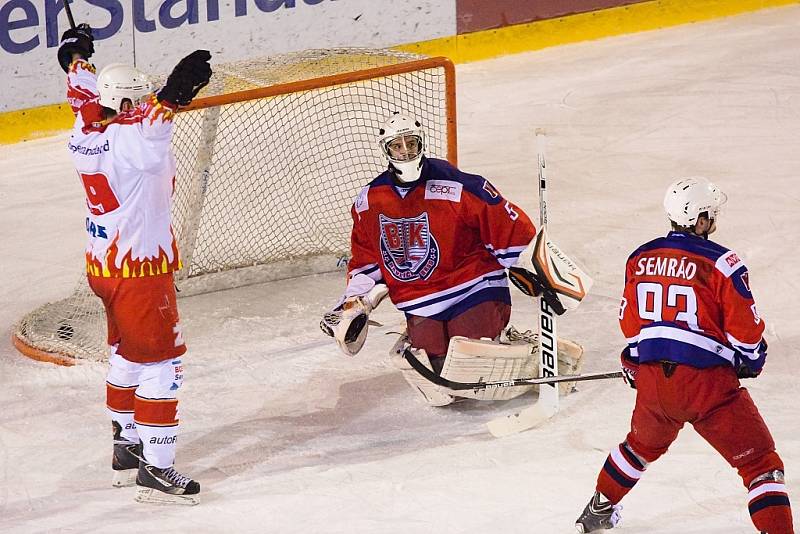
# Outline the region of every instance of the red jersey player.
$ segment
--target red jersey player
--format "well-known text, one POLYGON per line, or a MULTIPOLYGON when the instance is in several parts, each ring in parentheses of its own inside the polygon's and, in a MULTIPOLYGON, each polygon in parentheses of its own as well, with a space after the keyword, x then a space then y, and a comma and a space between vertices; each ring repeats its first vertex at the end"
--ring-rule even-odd
POLYGON ((611 451, 599 475, 594 496, 575 524, 580 533, 613 528, 619 519, 620 500, 635 486, 649 464, 664 454, 687 422, 739 472, 749 494, 749 512, 756 528, 768 534, 791 534, 793 530, 790 506, 784 483, 783 465, 771 435, 746 389, 741 387, 738 379, 757 377, 764 366, 767 345, 763 339, 764 321, 758 314, 751 291, 748 271, 738 254, 707 239, 716 228, 718 211, 726 197, 715 185, 700 177, 680 179, 668 188, 664 203, 673 231, 638 248, 627 260, 624 291, 620 312, 620 325, 628 344, 621 357, 626 381, 638 392, 627 439, 611 451))
MULTIPOLYGON (((426 366, 441 374, 452 336, 497 339, 510 320, 511 302, 506 269, 515 265, 537 233, 533 223, 521 209, 508 200, 484 177, 460 171, 446 161, 425 157, 425 136, 419 122, 403 114, 395 114, 380 129, 379 145, 389 164, 388 169, 363 188, 352 206, 351 258, 348 267, 348 284, 340 303, 321 321, 322 330, 335 338, 344 352, 352 354, 360 350, 366 335, 369 312, 387 293, 395 306, 405 314, 409 345, 422 351, 426 366), (353 309, 354 316, 348 317, 348 309, 353 309)), ((442 392, 403 364, 401 356, 399 363, 407 380, 432 405, 444 405, 452 402, 451 392, 442 392)))
POLYGON ((92 30, 85 24, 64 32, 58 54, 59 63, 67 74, 67 97, 77 118, 68 145, 86 194, 88 245, 85 253, 89 286, 102 299, 107 317, 110 368, 107 377, 107 407, 112 420, 114 447, 112 466, 115 486, 138 484, 137 499, 142 502, 173 502, 196 505, 199 484, 173 469, 178 423, 176 394, 183 380, 182 354, 186 351, 179 323, 173 272, 181 267, 170 218, 175 169, 171 146, 173 118, 180 104, 186 106, 211 77, 208 51, 197 51, 183 59, 175 68, 163 88, 154 94, 146 76, 134 68, 123 64, 108 65, 96 77, 94 67, 87 61, 94 51, 92 30))

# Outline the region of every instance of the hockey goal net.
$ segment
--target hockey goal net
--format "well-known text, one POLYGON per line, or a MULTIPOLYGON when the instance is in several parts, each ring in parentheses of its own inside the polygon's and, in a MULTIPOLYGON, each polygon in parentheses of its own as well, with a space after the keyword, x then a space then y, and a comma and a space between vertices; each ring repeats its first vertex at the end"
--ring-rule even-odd
MULTIPOLYGON (((255 283, 335 270, 343 265, 349 250, 349 207, 360 189, 386 167, 376 141, 379 125, 394 112, 404 112, 420 118, 426 130, 428 155, 456 162, 455 86, 453 65, 447 58, 432 58, 388 50, 354 49, 328 49, 301 52, 214 66, 212 82, 192 105, 177 115, 173 144, 177 165, 173 220, 184 267, 175 275, 180 297, 255 283)), ((11 336, 18 350, 31 358, 69 365, 77 359, 102 360, 107 357, 104 310, 82 276, 70 297, 44 305, 20 319, 11 336)))

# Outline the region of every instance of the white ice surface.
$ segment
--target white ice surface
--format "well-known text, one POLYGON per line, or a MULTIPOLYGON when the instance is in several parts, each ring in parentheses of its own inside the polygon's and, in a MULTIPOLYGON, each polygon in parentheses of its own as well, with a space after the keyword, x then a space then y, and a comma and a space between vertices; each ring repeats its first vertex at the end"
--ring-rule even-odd
MULTIPOLYGON (((413 533, 567 533, 590 495, 607 451, 625 437, 634 395, 621 381, 587 383, 564 401, 561 413, 543 428, 500 440, 490 438, 483 423, 525 405, 529 398, 496 405, 461 404, 440 410, 422 406, 385 358, 393 338, 382 334, 398 326, 402 316, 385 305, 374 317, 388 326, 373 330, 363 352, 353 359, 343 358, 317 329, 318 316, 342 290, 341 274, 325 275, 185 299, 180 303, 188 346, 178 467, 202 482, 202 505, 192 508, 149 507, 132 502, 133 490, 110 488, 110 425, 104 413, 104 364, 65 368, 34 362, 17 354, 8 342, 11 326, 25 311, 66 295, 80 276, 83 241, 83 194, 71 168, 63 136, 0 148, 0 327, 4 340, 0 346, 0 532, 138 532, 413 533)), ((560 322, 561 332, 587 347, 587 371, 615 370, 622 341, 616 318, 625 258, 634 247, 666 231, 660 204, 666 185, 679 175, 703 174, 717 182, 730 196, 716 239, 738 251, 749 265, 753 290, 767 324, 770 355, 763 377, 746 383, 773 433, 786 465, 789 491, 800 507, 800 418, 798 411, 800 236, 800 50, 796 45, 800 7, 788 7, 716 21, 517 55, 458 67, 460 167, 490 177, 505 195, 536 215, 534 127, 547 127, 549 137, 551 236, 595 277, 595 288, 581 308, 560 322)), ((751 533, 745 491, 735 472, 690 429, 684 430, 668 454, 654 465, 625 501, 623 533, 751 533)), ((532 325, 532 306, 515 295, 515 324, 532 325)))

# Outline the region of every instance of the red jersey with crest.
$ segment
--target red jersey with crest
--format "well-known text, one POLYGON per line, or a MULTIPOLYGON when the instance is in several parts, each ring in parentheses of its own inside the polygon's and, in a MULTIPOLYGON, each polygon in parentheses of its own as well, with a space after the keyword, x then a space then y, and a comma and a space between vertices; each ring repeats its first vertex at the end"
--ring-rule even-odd
POLYGON ((104 121, 97 91, 95 68, 84 60, 77 60, 70 66, 67 78, 67 98, 77 118, 68 145, 77 171, 85 191, 87 206, 86 227, 88 238, 86 254, 88 276, 123 278, 165 274, 180 268, 180 261, 171 223, 171 209, 175 170, 175 164, 171 149, 171 137, 176 106, 156 99, 154 95, 132 110, 120 113, 112 119, 104 121))
POLYGON ((667 360, 701 368, 719 365, 747 366, 756 373, 760 372, 766 357, 766 344, 762 339, 764 321, 759 317, 750 288, 748 269, 736 253, 710 241, 689 233, 671 232, 665 237, 656 239, 638 248, 627 260, 624 294, 621 303, 620 324, 632 356, 641 362, 667 360))
POLYGON ((506 199, 483 177, 463 172, 443 160, 428 158, 424 162, 420 179, 408 188, 396 186, 389 170, 385 171, 361 191, 352 208, 353 226, 351 240, 352 257, 349 263, 349 279, 362 274, 387 285, 392 302, 405 314, 447 320, 480 302, 499 301, 511 303, 505 268, 513 265, 535 235, 535 227, 525 213, 506 199))

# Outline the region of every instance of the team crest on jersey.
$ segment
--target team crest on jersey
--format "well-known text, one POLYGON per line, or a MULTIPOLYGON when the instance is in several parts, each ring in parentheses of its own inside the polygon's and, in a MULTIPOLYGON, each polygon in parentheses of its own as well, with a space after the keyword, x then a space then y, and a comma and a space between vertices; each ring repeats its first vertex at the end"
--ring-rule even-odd
POLYGON ((415 217, 395 219, 379 214, 380 232, 380 249, 384 265, 395 279, 406 282, 420 279, 424 280, 429 278, 439 263, 440 255, 439 247, 431 231, 427 211, 415 217))

